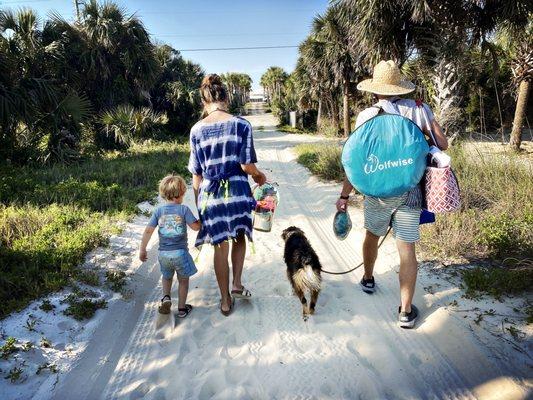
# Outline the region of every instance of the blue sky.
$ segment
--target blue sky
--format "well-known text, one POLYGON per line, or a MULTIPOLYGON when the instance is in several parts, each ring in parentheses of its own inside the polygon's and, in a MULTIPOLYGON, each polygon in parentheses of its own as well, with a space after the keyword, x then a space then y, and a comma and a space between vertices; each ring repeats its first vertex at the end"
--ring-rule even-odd
MULTIPOLYGON (((206 0, 163 0, 159 1, 135 0, 115 0, 130 12, 134 12, 139 15, 154 38, 178 49, 296 45, 300 44, 308 33, 314 16, 326 9, 329 0, 226 0, 222 1, 206 0)), ((206 72, 247 72, 254 80, 254 89, 258 89, 260 76, 271 65, 280 66, 289 72, 294 68, 298 53, 296 48, 193 52, 183 52, 183 56, 201 64, 206 72)), ((67 18, 74 18, 73 0, 29 0, 25 1, 7 0, 0 0, 0 6, 14 8, 26 6, 35 9, 41 18, 47 15, 51 10, 55 10, 67 18)))

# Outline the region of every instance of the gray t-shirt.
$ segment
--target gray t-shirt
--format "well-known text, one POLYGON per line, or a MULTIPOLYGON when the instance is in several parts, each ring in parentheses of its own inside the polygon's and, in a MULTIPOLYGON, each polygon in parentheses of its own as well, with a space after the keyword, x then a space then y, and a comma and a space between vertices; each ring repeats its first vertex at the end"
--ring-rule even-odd
POLYGON ((159 241, 159 251, 165 251, 187 249, 188 245, 187 240, 187 225, 192 223, 198 220, 187 206, 180 204, 173 204, 172 203, 159 206, 155 209, 149 221, 148 226, 154 227, 158 227, 159 241))

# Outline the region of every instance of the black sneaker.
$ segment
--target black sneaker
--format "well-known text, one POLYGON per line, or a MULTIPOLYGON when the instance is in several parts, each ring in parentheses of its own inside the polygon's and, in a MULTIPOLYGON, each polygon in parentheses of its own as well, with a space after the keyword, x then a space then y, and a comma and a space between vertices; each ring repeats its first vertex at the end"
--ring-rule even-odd
POLYGON ((371 294, 375 292, 375 281, 373 276, 369 279, 364 279, 364 277, 361 279, 360 284, 364 292, 367 293, 371 294))
POLYGON ((159 313, 162 314, 169 314, 171 309, 172 302, 170 296, 166 295, 161 299, 161 304, 158 309, 159 313))
POLYGON ((401 309, 401 305, 399 308, 398 312, 399 314, 398 325, 402 328, 410 329, 414 327, 416 320, 418 316, 418 310, 415 305, 411 304, 411 311, 410 313, 402 312, 401 309))

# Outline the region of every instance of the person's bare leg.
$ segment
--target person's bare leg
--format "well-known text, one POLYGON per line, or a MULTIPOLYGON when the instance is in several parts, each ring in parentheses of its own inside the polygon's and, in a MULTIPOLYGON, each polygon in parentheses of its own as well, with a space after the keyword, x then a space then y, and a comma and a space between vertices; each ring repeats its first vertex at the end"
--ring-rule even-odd
POLYGON ((373 275, 373 271, 375 263, 378 253, 378 245, 379 237, 367 230, 365 238, 363 244, 363 250, 364 272, 364 279, 371 279, 373 275))
POLYGON ((229 265, 228 261, 229 251, 229 243, 224 242, 219 245, 214 246, 214 262, 215 272, 220 291, 222 302, 222 307, 221 305, 223 311, 229 311, 230 307, 229 286, 229 265))
POLYGON ((400 286, 401 310, 408 313, 411 312, 411 305, 415 290, 417 275, 417 266, 418 268, 415 249, 415 243, 408 243, 401 240, 397 240, 397 247, 400 258, 400 267, 399 278, 400 286))
POLYGON ((178 290, 178 308, 185 308, 187 296, 188 295, 189 283, 189 278, 178 278, 179 285, 178 290))
POLYGON ((240 234, 232 244, 231 256, 233 273, 233 289, 242 290, 243 286, 241 281, 244 263, 246 251, 246 239, 244 234, 240 234))
POLYGON ((168 279, 162 278, 162 282, 163 296, 167 296, 167 294, 170 298, 171 289, 173 280, 172 278, 168 279))

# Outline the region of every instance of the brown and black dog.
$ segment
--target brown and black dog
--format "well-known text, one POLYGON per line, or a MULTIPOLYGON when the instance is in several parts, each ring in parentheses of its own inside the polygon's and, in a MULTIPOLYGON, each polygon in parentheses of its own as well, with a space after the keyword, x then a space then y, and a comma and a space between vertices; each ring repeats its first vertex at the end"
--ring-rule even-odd
POLYGON ((303 308, 303 317, 306 321, 309 314, 314 314, 316 304, 321 288, 321 265, 318 257, 302 230, 294 226, 291 226, 283 231, 282 237, 285 242, 284 259, 287 266, 287 275, 295 294, 301 301, 303 308), (305 296, 306 291, 310 291, 310 303, 308 307, 307 300, 305 296))

